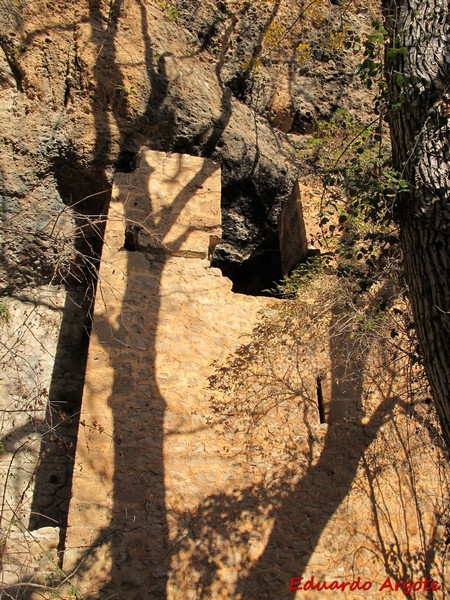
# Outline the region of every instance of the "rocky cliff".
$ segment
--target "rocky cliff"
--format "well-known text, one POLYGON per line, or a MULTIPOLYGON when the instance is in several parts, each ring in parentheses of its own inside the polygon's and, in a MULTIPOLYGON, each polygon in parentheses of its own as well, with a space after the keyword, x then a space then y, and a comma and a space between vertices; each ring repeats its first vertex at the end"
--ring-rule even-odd
MULTIPOLYGON (((399 338, 405 312, 392 291, 393 323, 384 317, 389 290, 380 289, 383 303, 368 311, 363 299, 355 303, 339 280, 325 272, 293 302, 254 297, 280 276, 279 222, 289 221, 281 241, 284 252, 305 229, 291 224, 301 193, 310 222, 317 221, 314 186, 298 185, 298 175, 312 170, 318 134, 339 115, 347 136, 319 139, 323 166, 354 133, 351 118, 363 121, 370 101, 360 87, 354 54, 345 46, 377 13, 371 3, 316 0, 53 0, 0 0, 0 143, 2 246, 0 269, 0 407, 2 419, 0 450, 0 551, 2 592, 18 597, 237 598, 313 597, 330 597, 352 585, 376 600, 382 583, 436 577, 445 598, 448 475, 426 389, 399 338), (329 582, 329 592, 299 587, 303 581, 329 582)), ((287 273, 298 258, 290 254, 283 268, 287 273)), ((405 317, 406 342, 410 344, 410 323, 405 317)))
POLYGON ((2 257, 1 290, 11 291, 26 285, 82 279, 94 264, 100 251, 101 232, 114 170, 133 169, 133 157, 140 146, 213 158, 222 168, 224 237, 216 255, 216 265, 238 281, 248 279, 264 265, 267 279, 254 285, 260 289, 279 275, 277 220, 278 210, 291 191, 298 169, 297 151, 302 135, 312 132, 320 120, 329 117, 339 105, 355 111, 364 110, 364 95, 359 92, 351 53, 344 50, 343 41, 348 32, 370 19, 369 9, 354 3, 351 9, 319 1, 307 5, 296 1, 222 2, 187 0, 171 3, 165 0, 125 2, 121 0, 82 2, 59 1, 51 5, 40 1, 1 4, 0 73, 2 103, 0 110, 4 236, 5 247, 2 257))

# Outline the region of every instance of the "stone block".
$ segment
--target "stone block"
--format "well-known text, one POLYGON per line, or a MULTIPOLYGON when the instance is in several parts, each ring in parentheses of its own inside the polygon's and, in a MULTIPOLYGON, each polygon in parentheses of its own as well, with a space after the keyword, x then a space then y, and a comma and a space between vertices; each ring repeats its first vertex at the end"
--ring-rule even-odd
POLYGON ((308 246, 301 199, 300 188, 297 180, 290 196, 283 206, 279 216, 278 222, 280 246, 282 269, 283 276, 287 276, 297 264, 306 259, 308 252, 308 246))
MULTIPOLYGON (((205 258, 213 251, 221 236, 221 222, 220 198, 221 182, 220 167, 211 160, 186 155, 162 153, 143 148, 140 152, 137 167, 133 174, 115 174, 114 203, 115 230, 120 219, 119 203, 123 203, 123 212, 129 232, 133 228, 136 248, 147 252, 169 254, 179 256, 205 258)), ((118 240, 115 236, 112 241, 117 244, 118 240)))

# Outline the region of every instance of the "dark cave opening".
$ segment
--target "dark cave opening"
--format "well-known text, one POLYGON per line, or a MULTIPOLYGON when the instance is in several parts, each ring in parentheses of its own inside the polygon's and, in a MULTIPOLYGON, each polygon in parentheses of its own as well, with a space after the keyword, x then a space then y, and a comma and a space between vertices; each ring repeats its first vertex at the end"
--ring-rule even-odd
POLYGON ((222 239, 215 249, 211 266, 220 268, 223 275, 233 281, 232 291, 240 294, 258 296, 277 296, 277 285, 282 278, 282 262, 279 229, 274 202, 277 191, 259 179, 247 176, 240 178, 229 178, 229 174, 223 171, 221 203, 222 211, 222 239))
POLYGON ((215 258, 212 263, 212 266, 219 267, 225 277, 228 277, 233 283, 232 291, 235 293, 256 296, 277 296, 277 285, 282 278, 281 261, 281 255, 279 249, 273 248, 253 255, 249 258, 241 263, 232 262, 215 258))

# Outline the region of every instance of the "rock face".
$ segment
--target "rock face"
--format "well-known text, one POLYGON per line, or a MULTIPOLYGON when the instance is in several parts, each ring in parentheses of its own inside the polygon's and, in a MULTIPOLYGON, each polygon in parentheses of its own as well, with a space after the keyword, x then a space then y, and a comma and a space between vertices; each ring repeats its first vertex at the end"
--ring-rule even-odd
POLYGON ((2 498, 0 534, 0 553, 2 565, 2 587, 32 580, 37 577, 54 576, 58 568, 58 548, 64 532, 77 431, 77 400, 84 377, 83 351, 87 341, 80 328, 84 313, 75 303, 81 302, 84 294, 69 293, 57 286, 42 286, 33 289, 23 288, 19 294, 1 302, 0 334, 1 346, 0 403, 1 414, 0 491, 2 498))
MULTIPOLYGON (((272 265, 268 280, 279 272, 277 217, 281 204, 289 196, 296 176, 294 139, 284 133, 311 131, 316 121, 332 113, 337 104, 359 109, 363 102, 357 91, 350 89, 352 67, 337 42, 328 49, 326 57, 315 50, 321 26, 331 32, 337 28, 338 7, 325 10, 321 21, 314 12, 296 15, 297 3, 245 3, 181 0, 172 9, 167 2, 76 2, 62 0, 50 8, 41 0, 25 6, 1 6, 2 34, 0 42, 1 109, 0 114, 3 191, 4 247, 2 258, 1 289, 10 291, 26 284, 79 280, 100 251, 101 221, 105 211, 114 170, 128 170, 140 145, 212 158, 222 166, 223 239, 214 262, 235 278, 245 278, 261 264, 272 265), (299 56, 299 37, 308 51, 299 56)), ((347 28, 358 24, 356 12, 347 14, 347 28)))

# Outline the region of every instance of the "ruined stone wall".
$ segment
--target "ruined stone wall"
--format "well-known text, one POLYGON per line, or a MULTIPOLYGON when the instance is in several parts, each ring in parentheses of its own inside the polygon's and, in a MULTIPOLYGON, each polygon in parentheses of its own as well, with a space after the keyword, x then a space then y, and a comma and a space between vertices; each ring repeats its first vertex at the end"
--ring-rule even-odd
POLYGON ((76 586, 89 598, 276 598, 333 598, 336 588, 326 591, 301 587, 306 581, 348 585, 342 596, 359 599, 397 598, 399 593, 390 589, 397 581, 435 579, 439 587, 432 597, 444 599, 446 470, 430 424, 404 402, 400 372, 390 369, 382 348, 362 351, 352 365, 345 364, 345 341, 330 334, 330 323, 339 319, 338 304, 332 304, 334 287, 313 286, 301 305, 305 325, 293 321, 283 302, 231 293, 231 283, 208 263, 208 249, 220 234, 220 170, 212 161, 181 155, 141 150, 135 172, 116 175, 105 238, 80 421, 64 563, 65 570, 77 569, 76 586), (327 423, 320 423, 317 405, 317 380, 321 376, 327 423), (298 591, 290 590, 292 576, 298 591))
MULTIPOLYGON (((108 589, 135 589, 162 560, 174 536, 179 505, 196 507, 213 485, 226 490, 230 479, 227 462, 216 458, 217 437, 205 422, 205 408, 208 402, 207 379, 213 372, 212 362, 226 356, 243 332, 250 330, 264 301, 257 298, 232 295, 230 282, 217 269, 209 268, 208 251, 220 235, 220 169, 213 162, 188 156, 142 151, 136 172, 129 174, 117 174, 108 219, 94 318, 81 416, 65 560, 68 569, 95 544, 104 544, 106 549, 88 573, 93 586, 108 582, 110 573, 115 572, 108 589), (124 249, 126 230, 136 232, 136 252, 124 249)), ((150 587, 163 590, 156 575, 150 587)))
MULTIPOLYGON (((28 531, 32 515, 35 475, 40 459, 43 445, 50 436, 56 438, 61 432, 55 430, 49 405, 50 396, 65 298, 65 292, 55 287, 47 286, 33 290, 25 289, 15 297, 2 300, 0 359, 1 370, 0 379, 0 434, 1 440, 0 463, 0 483, 1 557, 2 561, 1 584, 8 584, 34 577, 37 571, 53 571, 58 565, 56 550, 59 543, 59 522, 49 521, 32 533, 28 531)), ((59 486, 47 485, 46 501, 57 509, 58 504, 63 501, 56 491, 62 485, 59 477, 59 486)), ((53 463, 53 470, 48 476, 55 475, 59 467, 53 463)), ((71 382, 65 381, 64 386, 69 387, 71 382)))
MULTIPOLYGON (((60 558, 57 551, 64 539, 71 485, 71 481, 88 342, 86 319, 89 304, 82 286, 68 291, 60 286, 42 286, 37 288, 26 288, 2 299, 0 325, 0 486, 1 584, 3 589, 30 581, 35 584, 48 577, 53 580, 60 572, 60 558)), ((14 588, 20 596, 22 588, 14 588)))

